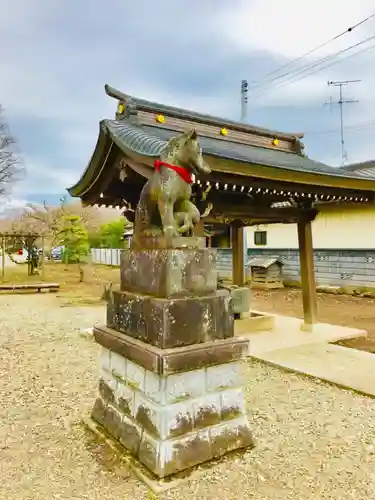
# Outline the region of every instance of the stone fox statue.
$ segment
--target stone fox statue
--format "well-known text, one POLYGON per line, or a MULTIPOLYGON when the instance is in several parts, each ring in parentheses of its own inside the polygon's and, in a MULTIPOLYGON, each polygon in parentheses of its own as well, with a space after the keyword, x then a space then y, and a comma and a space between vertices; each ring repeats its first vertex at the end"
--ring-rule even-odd
POLYGON ((191 130, 171 139, 161 154, 160 159, 155 161, 154 165, 155 169, 153 174, 143 187, 134 217, 134 232, 132 240, 132 246, 142 245, 138 238, 163 236, 169 240, 188 232, 199 222, 200 214, 197 208, 190 200, 192 193, 192 174, 197 173, 208 174, 212 171, 202 157, 202 151, 197 138, 196 130, 191 130))

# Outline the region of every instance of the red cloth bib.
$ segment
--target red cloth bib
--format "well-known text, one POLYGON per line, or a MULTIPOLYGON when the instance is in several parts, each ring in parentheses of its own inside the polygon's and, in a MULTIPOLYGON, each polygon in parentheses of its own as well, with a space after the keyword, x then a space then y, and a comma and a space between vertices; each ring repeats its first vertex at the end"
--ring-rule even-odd
POLYGON ((160 172, 160 166, 164 166, 173 170, 183 179, 186 183, 191 184, 193 183, 192 175, 183 167, 170 164, 160 160, 155 160, 154 165, 155 169, 160 172))

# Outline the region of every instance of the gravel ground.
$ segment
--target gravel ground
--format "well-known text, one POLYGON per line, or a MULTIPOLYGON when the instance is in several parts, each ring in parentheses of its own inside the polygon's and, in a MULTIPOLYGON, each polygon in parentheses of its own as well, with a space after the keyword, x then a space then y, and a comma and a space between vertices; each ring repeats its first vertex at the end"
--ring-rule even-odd
MULTIPOLYGON (((153 498, 138 480, 130 476, 104 445, 97 444, 80 424, 81 417, 90 411, 96 393, 97 345, 79 335, 79 330, 104 318, 104 308, 62 308, 57 298, 45 295, 35 296, 0 296, 0 377, 0 499, 9 500, 97 499, 126 500, 153 498)), ((210 500, 267 499, 372 499, 375 485, 375 401, 338 388, 249 361, 246 365, 248 380, 247 392, 251 417, 258 446, 244 455, 219 462, 213 469, 205 470, 202 476, 158 497, 162 499, 205 499, 210 500)))

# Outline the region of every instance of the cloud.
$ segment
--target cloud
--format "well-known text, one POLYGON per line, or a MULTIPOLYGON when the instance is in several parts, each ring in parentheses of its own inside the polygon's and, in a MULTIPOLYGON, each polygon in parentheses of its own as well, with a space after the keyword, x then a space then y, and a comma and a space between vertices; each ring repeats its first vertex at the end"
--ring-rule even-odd
MULTIPOLYGON (((371 13, 373 1, 340 0, 305 2, 290 0, 282 5, 274 0, 234 0, 227 2, 208 0, 201 2, 163 0, 156 2, 141 0, 135 2, 72 0, 44 1, 0 0, 2 16, 1 46, 5 48, 0 59, 0 93, 13 134, 17 136, 28 170, 27 178, 14 189, 15 199, 56 199, 64 194, 64 190, 76 181, 86 166, 96 142, 100 118, 113 118, 116 103, 105 95, 103 87, 105 82, 139 97, 237 119, 240 112, 239 84, 246 77, 251 85, 247 121, 275 129, 298 132, 306 131, 307 151, 311 157, 337 164, 341 162, 338 106, 323 106, 325 100, 338 100, 338 88, 327 88, 327 79, 362 79, 362 83, 345 87, 345 98, 360 99, 359 103, 345 105, 345 124, 350 125, 371 121, 375 110, 373 62, 374 52, 369 51, 291 84, 277 86, 278 80, 267 86, 260 81, 267 74, 336 35, 371 13), (334 129, 334 133, 322 133, 334 129)), ((351 162, 375 156, 371 124, 364 128, 347 128, 346 143, 351 162)), ((361 40, 374 33, 375 22, 371 21, 305 59, 304 64, 311 63, 361 40)), ((286 66, 285 73, 296 66, 286 66)))

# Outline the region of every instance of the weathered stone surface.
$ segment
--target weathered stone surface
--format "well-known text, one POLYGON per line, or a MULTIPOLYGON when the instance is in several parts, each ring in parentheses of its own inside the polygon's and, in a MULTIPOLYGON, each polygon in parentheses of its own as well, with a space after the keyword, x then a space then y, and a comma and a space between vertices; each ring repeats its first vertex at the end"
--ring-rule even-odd
POLYGON ((133 419, 123 416, 122 420, 122 424, 118 434, 118 439, 125 448, 132 453, 137 456, 139 449, 143 432, 143 429, 139 426, 136 423, 133 419))
POLYGON ((145 376, 146 371, 144 367, 137 363, 135 363, 128 358, 126 369, 126 380, 127 384, 136 389, 144 392, 145 376))
POLYGON ((141 427, 145 429, 154 437, 162 440, 186 434, 193 430, 194 426, 193 405, 192 401, 187 401, 166 405, 155 404, 149 400, 140 393, 137 393, 134 411, 134 416, 135 420, 141 427))
POLYGON ((171 374, 162 378, 162 395, 163 399, 162 402, 168 404, 190 399, 198 398, 205 395, 206 391, 205 383, 206 377, 205 369, 203 367, 202 369, 194 370, 187 372, 171 374))
POLYGON ((144 430, 138 456, 139 460, 152 472, 156 475, 161 478, 192 467, 196 465, 210 460, 213 456, 210 440, 209 432, 204 429, 186 437, 178 439, 161 441, 154 438, 144 430))
POLYGON ((254 443, 247 419, 246 417, 241 417, 239 418, 214 427, 210 429, 210 440, 213 457, 216 458, 221 456, 231 451, 243 448, 254 446, 254 443))
POLYGON ((253 441, 246 415, 244 393, 242 387, 241 363, 237 361, 219 366, 206 367, 186 372, 170 374, 157 374, 111 351, 104 350, 104 356, 110 359, 110 370, 101 370, 99 389, 100 396, 95 403, 91 416, 128 450, 136 456, 157 476, 162 477, 172 474, 226 453, 232 450, 252 445, 253 441), (124 379, 118 376, 119 369, 125 375, 124 379))
POLYGON ((221 392, 221 420, 229 420, 237 418, 240 416, 245 415, 245 402, 243 390, 242 388, 238 388, 234 389, 226 390, 221 392))
POLYGON ((213 458, 213 454, 210 439, 209 431, 205 430, 202 430, 180 440, 175 440, 169 443, 164 441, 165 455, 165 460, 164 475, 169 475, 205 462, 213 458))
POLYGON ((91 418, 100 424, 104 426, 105 418, 105 414, 106 406, 102 399, 98 397, 95 402, 91 414, 91 418))
POLYGON ((120 355, 114 352, 111 352, 110 357, 110 370, 117 379, 121 380, 125 380, 126 376, 126 361, 123 356, 120 355))
POLYGON ((94 327, 94 337, 97 342, 104 347, 145 368, 158 374, 167 375, 174 373, 180 373, 239 360, 247 357, 249 340, 240 338, 231 338, 176 348, 166 349, 161 349, 128 336, 107 327, 102 326, 100 327, 94 327))
POLYGON ((171 373, 182 372, 230 362, 245 358, 248 352, 248 340, 236 338, 220 341, 216 341, 178 349, 170 350, 167 356, 163 356, 163 368, 162 372, 166 374, 171 373))
POLYGON ((119 410, 123 415, 129 416, 133 415, 134 411, 134 405, 135 393, 133 388, 128 385, 125 385, 125 383, 118 383, 117 388, 114 394, 114 404, 119 410))
POLYGON ((234 288, 234 286, 231 290, 233 312, 237 314, 249 312, 250 308, 251 295, 251 291, 250 287, 242 287, 234 288))
POLYGON ((116 409, 110 405, 107 405, 105 409, 104 418, 104 426, 117 440, 120 437, 122 429, 122 416, 120 412, 116 409))
POLYGON ((110 369, 110 358, 111 352, 109 349, 103 348, 102 347, 100 354, 100 369, 106 371, 106 370, 109 371, 110 369))
POLYGON ((220 394, 206 394, 204 397, 194 401, 193 405, 194 411, 194 428, 197 429, 208 427, 220 423, 221 419, 221 403, 220 394))
POLYGON ((146 250, 142 251, 130 250, 124 250, 121 255, 121 290, 161 297, 169 297, 210 294, 217 290, 216 251, 213 249, 194 249, 186 248, 184 249, 146 250))
POLYGON ((189 468, 235 449, 253 445, 246 414, 240 360, 248 355, 248 340, 234 337, 234 323, 231 294, 226 290, 217 290, 216 255, 215 250, 198 247, 205 241, 199 238, 178 238, 173 242, 138 234, 135 248, 123 251, 121 266, 121 291, 107 291, 107 326, 93 327, 93 337, 101 345, 99 395, 92 411, 92 417, 152 472, 161 478, 189 468))
POLYGON ((138 246, 141 250, 170 249, 201 249, 206 247, 206 239, 203 237, 194 236, 190 237, 186 236, 174 237, 169 239, 163 236, 158 236, 154 237, 150 236, 145 236, 138 238, 138 246))
POLYGON ((206 386, 207 392, 214 392, 219 391, 223 389, 234 387, 239 387, 243 385, 245 381, 244 382, 242 367, 240 361, 233 361, 235 362, 221 364, 216 366, 211 366, 207 367, 206 372, 206 386))
POLYGON ((125 292, 113 292, 107 311, 107 326, 142 341, 164 349, 196 344, 219 339, 234 337, 234 323, 229 292, 222 290, 208 296, 191 298, 162 299, 125 292))
POLYGON ((102 399, 106 404, 108 403, 113 404, 115 401, 114 392, 105 381, 101 378, 99 382, 99 393, 102 399))

